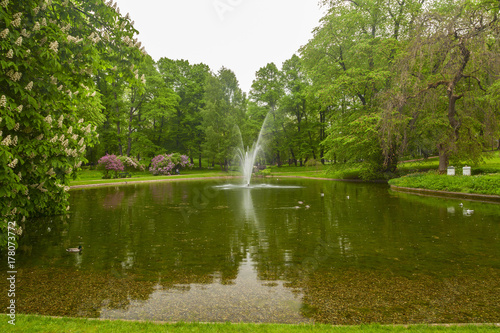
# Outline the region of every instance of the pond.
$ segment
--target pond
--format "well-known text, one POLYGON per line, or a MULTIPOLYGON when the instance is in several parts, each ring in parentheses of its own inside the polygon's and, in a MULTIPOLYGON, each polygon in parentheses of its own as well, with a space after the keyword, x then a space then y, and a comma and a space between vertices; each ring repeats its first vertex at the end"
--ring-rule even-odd
MULTIPOLYGON (((384 184, 363 184, 315 180, 277 179, 263 180, 254 188, 228 186, 221 180, 198 180, 115 186, 71 191, 71 209, 67 216, 30 221, 21 240, 16 259, 18 268, 16 302, 18 312, 58 316, 171 321, 191 321, 359 324, 372 322, 393 323, 500 322, 500 205, 496 204, 436 198, 393 192, 384 184), (83 246, 82 253, 67 253, 65 248, 83 246)), ((6 293, 1 293, 0 302, 7 304, 6 293)))

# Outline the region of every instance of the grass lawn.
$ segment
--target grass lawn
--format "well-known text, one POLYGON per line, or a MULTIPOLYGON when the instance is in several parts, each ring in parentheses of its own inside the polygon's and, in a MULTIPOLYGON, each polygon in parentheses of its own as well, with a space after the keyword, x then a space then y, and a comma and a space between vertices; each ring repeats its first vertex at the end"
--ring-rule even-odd
MULTIPOLYGON (((391 179, 390 184, 398 186, 457 192, 499 195, 500 187, 500 154, 496 151, 485 153, 485 160, 479 166, 472 166, 472 174, 481 176, 467 177, 458 176, 449 178, 445 175, 438 175, 436 171, 439 163, 438 158, 433 158, 402 162, 398 166, 397 174, 401 178, 391 179)), ((212 169, 202 169, 182 170, 180 175, 164 176, 154 176, 147 172, 134 173, 131 178, 103 179, 100 171, 87 169, 80 172, 77 179, 70 182, 70 186, 137 181, 144 181, 169 179, 170 180, 188 178, 229 177, 238 177, 242 174, 233 167, 233 171, 225 172, 216 167, 212 169)), ((265 176, 284 176, 341 179, 360 179, 361 168, 357 165, 347 165, 343 164, 325 165, 297 167, 284 165, 280 167, 271 166, 259 173, 265 176)), ((456 165, 458 175, 464 165, 456 165)))
POLYGON ((117 183, 133 181, 142 181, 155 180, 183 178, 197 178, 220 177, 226 177, 239 176, 240 172, 225 172, 215 169, 203 169, 183 170, 180 175, 162 176, 154 176, 148 172, 140 172, 132 174, 132 177, 128 178, 106 179, 102 179, 102 173, 97 170, 85 169, 78 173, 78 179, 70 181, 70 186, 95 184, 106 183, 117 183))
POLYGON ((255 333, 264 332, 337 332, 341 333, 348 332, 367 332, 371 333, 386 332, 491 332, 498 331, 500 327, 491 325, 461 325, 439 326, 420 325, 402 326, 394 325, 384 326, 376 324, 372 325, 354 326, 306 325, 263 324, 200 323, 185 323, 167 324, 147 322, 96 320, 81 318, 58 318, 30 315, 16 315, 16 324, 12 325, 8 323, 9 318, 4 314, 4 318, 0 323, 0 331, 5 332, 31 332, 35 333, 85 332, 113 333, 124 332, 241 332, 255 333))

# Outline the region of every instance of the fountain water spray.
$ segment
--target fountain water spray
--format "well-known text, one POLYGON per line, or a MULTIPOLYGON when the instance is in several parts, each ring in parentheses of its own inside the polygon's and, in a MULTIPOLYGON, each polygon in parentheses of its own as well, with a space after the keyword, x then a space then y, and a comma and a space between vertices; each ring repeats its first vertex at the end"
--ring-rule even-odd
POLYGON ((269 113, 268 113, 265 118, 260 131, 257 141, 252 145, 251 149, 247 148, 245 152, 241 136, 241 133, 237 127, 240 138, 241 144, 241 148, 237 148, 236 151, 237 157, 239 158, 242 169, 244 183, 246 186, 250 186, 251 179, 256 158, 258 154, 261 149, 261 140, 263 135, 263 131, 265 127, 269 113))

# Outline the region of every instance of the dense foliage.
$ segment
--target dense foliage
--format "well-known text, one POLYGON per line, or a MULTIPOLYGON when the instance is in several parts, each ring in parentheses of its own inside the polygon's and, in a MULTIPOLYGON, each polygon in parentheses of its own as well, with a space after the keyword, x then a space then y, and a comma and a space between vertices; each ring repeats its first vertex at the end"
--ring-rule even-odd
MULTIPOLYGON (((98 134, 95 129, 103 122, 102 107, 102 92, 98 90, 95 81, 97 74, 102 71, 113 73, 114 64, 110 58, 114 55, 133 60, 145 57, 133 40, 135 32, 129 19, 121 16, 114 5, 99 0, 73 1, 48 0, 42 1, 34 0, 16 1, 2 0, 0 4, 0 88, 0 208, 2 236, 6 236, 7 222, 12 221, 19 227, 27 218, 43 215, 60 214, 70 209, 67 200, 68 180, 85 161, 86 150, 97 142, 98 134)), ((124 70, 121 77, 132 85, 136 82, 133 71, 124 70)), ((0 244, 5 244, 6 238, 2 238, 0 244)))

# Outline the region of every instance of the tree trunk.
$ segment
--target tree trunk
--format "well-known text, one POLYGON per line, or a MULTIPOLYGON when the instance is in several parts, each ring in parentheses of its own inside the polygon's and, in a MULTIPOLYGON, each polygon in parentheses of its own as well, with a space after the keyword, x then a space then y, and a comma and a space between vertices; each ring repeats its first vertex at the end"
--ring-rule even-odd
POLYGON ((442 174, 446 173, 449 162, 449 159, 448 152, 442 143, 438 145, 439 157, 439 166, 438 170, 440 174, 442 174))

